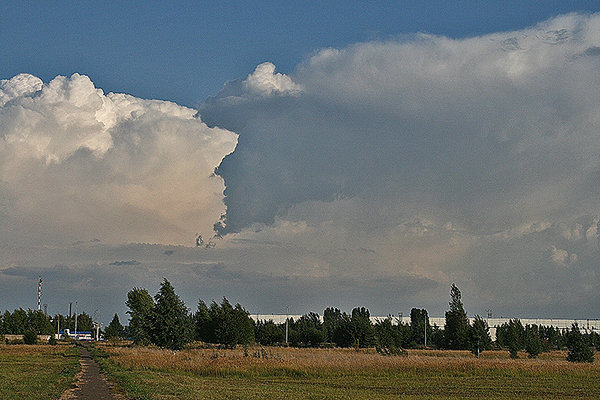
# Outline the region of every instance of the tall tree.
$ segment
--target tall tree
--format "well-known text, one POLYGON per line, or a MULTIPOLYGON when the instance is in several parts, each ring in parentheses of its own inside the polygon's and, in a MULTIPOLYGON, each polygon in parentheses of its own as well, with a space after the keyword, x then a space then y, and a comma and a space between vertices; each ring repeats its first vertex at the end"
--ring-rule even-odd
POLYGON ((354 333, 355 345, 357 345, 364 348, 373 346, 375 343, 375 330, 370 320, 370 313, 368 309, 364 307, 357 307, 352 310, 351 319, 354 333))
POLYGON ((518 358, 518 351, 524 348, 524 340, 525 330, 522 324, 519 319, 512 319, 507 323, 502 324, 499 330, 502 339, 501 342, 503 345, 508 347, 510 354, 511 358, 518 358))
POLYGON ((574 323, 567 335, 567 345, 568 351, 567 360, 571 362, 587 362, 592 363, 594 360, 594 349, 587 337, 582 334, 577 323, 574 323))
POLYGON ((349 315, 345 312, 343 312, 339 320, 336 324, 335 330, 333 332, 332 337, 332 341, 339 347, 350 347, 355 343, 354 335, 354 331, 351 319, 349 315))
POLYGON ((83 312, 77 315, 77 331, 80 332, 89 332, 93 331, 93 321, 91 316, 84 312, 83 312))
POLYGON ((306 346, 317 347, 327 338, 323 328, 323 324, 318 314, 314 312, 310 312, 302 316, 296 323, 296 328, 298 332, 298 336, 299 342, 306 346))
POLYGON ((454 283, 451 286, 450 295, 449 310, 445 314, 445 337, 446 347, 450 349, 469 349, 469 334, 470 326, 461 298, 461 292, 454 283))
POLYGON ((106 339, 120 339, 123 333, 123 327, 121 324, 117 313, 116 312, 112 320, 106 329, 104 335, 106 339))
POLYGON ((329 307, 324 310, 323 319, 323 326, 326 336, 326 340, 329 342, 334 342, 334 339, 333 339, 335 331, 341 323, 342 319, 342 312, 337 308, 329 307))
POLYGON ((539 329, 537 325, 526 325, 524 333, 524 347, 527 353, 529 358, 535 358, 543 351, 542 341, 539 333, 539 329))
POLYGON ((7 311, 4 316, 5 330, 7 334, 24 334, 27 329, 27 325, 28 319, 26 311, 20 308, 14 310, 12 314, 7 311))
POLYGON ((470 330, 469 340, 470 344, 470 348, 473 353, 478 357, 481 352, 485 350, 489 350, 491 348, 492 342, 489 332, 489 328, 487 322, 480 317, 481 316, 476 315, 470 330))
POLYGON ((55 333, 49 317, 39 310, 33 310, 29 309, 27 313, 28 320, 26 326, 37 334, 49 335, 55 333))
POLYGON ((210 315, 209 310, 205 302, 199 299, 197 310, 194 315, 195 335, 195 339, 205 342, 214 342, 214 327, 210 315))
POLYGON ((230 347, 234 347, 238 344, 248 344, 254 342, 254 324, 247 311, 238 303, 234 308, 229 301, 224 297, 220 306, 213 302, 208 310, 211 322, 214 329, 214 342, 222 344, 230 347))
POLYGON ((175 292, 173 287, 165 277, 158 292, 155 297, 155 304, 151 316, 151 334, 152 342, 158 346, 174 350, 180 350, 188 343, 193 340, 193 328, 192 319, 187 308, 184 303, 175 292))
POLYGON ((403 347, 400 340, 399 333, 398 329, 392 323, 392 319, 389 315, 387 318, 381 321, 377 321, 374 326, 376 334, 377 344, 383 348, 403 347))
POLYGON ((425 346, 425 335, 427 334, 428 340, 431 341, 431 328, 429 322, 428 314, 426 309, 421 309, 413 308, 410 315, 411 319, 411 327, 412 335, 411 333, 412 340, 410 341, 414 342, 414 346, 425 346), (428 333, 425 333, 426 329, 428 333))
POLYGON ((154 306, 154 301, 146 289, 140 288, 134 288, 128 292, 126 304, 130 310, 126 312, 130 315, 129 326, 129 333, 135 344, 145 345, 150 343, 151 319, 152 310, 154 306))

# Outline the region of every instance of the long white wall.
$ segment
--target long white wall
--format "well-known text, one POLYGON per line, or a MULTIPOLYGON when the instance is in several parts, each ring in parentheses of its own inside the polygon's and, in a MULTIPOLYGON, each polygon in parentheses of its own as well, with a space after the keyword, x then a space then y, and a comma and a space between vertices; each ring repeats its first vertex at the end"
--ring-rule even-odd
MULTIPOLYGON (((583 332, 596 332, 600 333, 600 319, 555 319, 533 318, 522 318, 519 319, 523 326, 527 325, 550 326, 564 330, 568 329, 576 322, 583 332)), ((296 322, 302 315, 263 314, 252 314, 249 316, 256 321, 259 320, 266 321, 271 320, 277 324, 281 324, 285 322, 287 318, 293 318, 296 322)), ((484 318, 487 322, 490 329, 490 335, 495 341, 496 333, 496 329, 503 324, 508 322, 511 318, 484 318)), ((429 320, 430 325, 436 325, 443 328, 445 323, 445 317, 430 317, 429 320)), ((396 317, 392 316, 392 320, 394 324, 401 322, 406 324, 410 324, 410 317, 396 317)), ((387 316, 375 316, 370 318, 373 323, 387 318, 387 316)), ((475 318, 469 318, 471 324, 475 318)))

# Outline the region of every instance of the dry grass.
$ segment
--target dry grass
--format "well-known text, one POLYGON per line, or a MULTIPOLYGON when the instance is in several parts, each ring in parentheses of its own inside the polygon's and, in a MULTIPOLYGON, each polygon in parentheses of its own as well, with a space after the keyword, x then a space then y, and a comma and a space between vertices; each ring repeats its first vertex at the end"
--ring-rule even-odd
POLYGON ((306 372, 323 370, 329 373, 333 370, 344 372, 362 371, 366 369, 372 371, 396 369, 417 369, 422 368, 464 371, 475 368, 480 369, 552 371, 569 370, 592 371, 600 370, 600 364, 597 360, 594 364, 576 364, 565 361, 565 352, 546 353, 538 359, 521 358, 517 360, 509 359, 506 351, 486 352, 479 360, 468 352, 454 351, 410 350, 407 357, 385 357, 370 349, 356 351, 352 349, 313 349, 253 347, 246 350, 241 348, 233 349, 195 349, 177 352, 148 347, 104 347, 114 360, 128 368, 158 370, 176 370, 214 374, 218 371, 229 372, 260 368, 271 369, 281 367, 290 368, 306 372))
POLYGON ((600 363, 586 364, 574 364, 566 362, 564 352, 547 353, 539 359, 510 359, 507 352, 486 352, 479 360, 468 352, 421 350, 411 350, 406 357, 380 355, 373 350, 272 348, 253 347, 246 349, 192 349, 176 352, 154 348, 101 346, 111 357, 102 363, 111 375, 133 399, 183 399, 210 398, 219 399, 238 398, 242 399, 265 398, 348 398, 359 399, 382 398, 538 398, 563 398, 570 395, 579 398, 600 398, 600 363))

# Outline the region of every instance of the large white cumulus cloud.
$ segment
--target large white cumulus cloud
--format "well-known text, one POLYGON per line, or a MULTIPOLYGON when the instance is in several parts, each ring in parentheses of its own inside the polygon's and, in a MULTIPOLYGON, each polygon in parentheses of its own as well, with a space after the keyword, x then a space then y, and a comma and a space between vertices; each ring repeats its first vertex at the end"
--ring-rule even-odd
POLYGON ((70 77, 59 76, 46 84, 34 76, 22 74, 0 82, 0 194, 3 206, 0 212, 3 222, 0 232, 5 242, 60 243, 67 241, 96 239, 117 243, 125 241, 193 244, 195 233, 211 234, 213 224, 225 210, 223 203, 224 182, 212 173, 223 158, 235 149, 237 135, 223 129, 207 127, 196 115, 197 111, 169 102, 139 99, 129 95, 114 93, 105 94, 93 84, 87 76, 75 74, 70 77))
POLYGON ((321 50, 286 77, 302 90, 290 95, 256 95, 244 85, 257 71, 244 80, 229 82, 220 94, 200 107, 206 123, 234 130, 240 134, 238 149, 224 160, 217 172, 226 179, 227 229, 245 240, 276 240, 283 227, 307 224, 303 232, 292 231, 283 242, 310 249, 305 260, 298 260, 293 268, 321 275, 391 279, 407 276, 423 279, 422 288, 431 287, 431 280, 440 284, 436 296, 446 297, 448 284, 454 280, 488 306, 511 303, 511 307, 567 307, 583 309, 598 297, 576 291, 581 282, 600 282, 598 266, 592 261, 598 254, 597 217, 600 213, 600 160, 600 16, 571 14, 553 19, 528 29, 458 40, 424 34, 396 41, 360 43, 346 48, 321 50), (579 225, 586 227, 585 242, 565 241, 563 231, 579 225), (556 259, 567 254, 569 268, 557 269, 556 259))

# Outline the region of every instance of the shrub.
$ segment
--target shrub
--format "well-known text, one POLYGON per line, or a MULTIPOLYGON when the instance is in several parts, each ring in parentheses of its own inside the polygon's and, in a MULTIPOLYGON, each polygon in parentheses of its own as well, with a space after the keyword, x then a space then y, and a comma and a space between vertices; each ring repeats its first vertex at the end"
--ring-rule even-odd
POLYGON ((51 334, 49 339, 48 342, 49 345, 53 345, 53 346, 57 344, 57 341, 54 334, 51 334))
POLYGON ((408 356, 408 352, 404 349, 403 348, 392 345, 388 346, 376 346, 376 351, 380 354, 384 356, 401 356, 405 357, 408 356))
POLYGON ((34 330, 30 329, 28 329, 25 333, 23 337, 23 342, 28 345, 33 345, 37 343, 37 334, 34 330))

